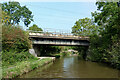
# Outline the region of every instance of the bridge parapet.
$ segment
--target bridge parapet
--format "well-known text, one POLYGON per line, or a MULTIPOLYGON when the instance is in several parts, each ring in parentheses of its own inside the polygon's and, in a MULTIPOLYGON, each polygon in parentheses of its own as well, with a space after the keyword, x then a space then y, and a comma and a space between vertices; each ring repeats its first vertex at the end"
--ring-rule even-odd
POLYGON ((87 36, 76 36, 70 33, 64 33, 60 34, 62 33, 50 32, 36 31, 30 31, 29 33, 29 37, 36 37, 40 38, 38 37, 45 38, 55 38, 64 39, 68 39, 81 40, 88 40, 89 42, 89 37, 87 36))

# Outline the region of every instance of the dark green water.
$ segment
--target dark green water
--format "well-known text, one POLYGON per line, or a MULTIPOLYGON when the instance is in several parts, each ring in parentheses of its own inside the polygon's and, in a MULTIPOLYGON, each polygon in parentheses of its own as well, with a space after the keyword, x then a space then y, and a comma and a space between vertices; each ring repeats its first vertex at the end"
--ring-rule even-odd
POLYGON ((107 66, 107 65, 99 63, 85 61, 81 60, 76 56, 72 56, 70 57, 66 57, 58 59, 56 59, 54 63, 50 63, 50 64, 44 67, 36 69, 28 73, 21 76, 19 77, 22 78, 118 78, 118 70, 112 68, 107 66))

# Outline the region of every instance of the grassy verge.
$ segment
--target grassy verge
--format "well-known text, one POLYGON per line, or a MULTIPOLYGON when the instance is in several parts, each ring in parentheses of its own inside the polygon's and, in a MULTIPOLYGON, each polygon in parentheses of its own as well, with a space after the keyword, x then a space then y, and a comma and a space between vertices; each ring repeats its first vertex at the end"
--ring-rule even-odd
POLYGON ((39 60, 41 59, 38 60, 30 59, 26 61, 19 62, 13 65, 6 67, 7 66, 3 67, 2 72, 2 77, 5 78, 13 78, 23 74, 24 73, 26 73, 36 68, 40 67, 49 63, 53 61, 51 58, 45 58, 43 59, 39 60))

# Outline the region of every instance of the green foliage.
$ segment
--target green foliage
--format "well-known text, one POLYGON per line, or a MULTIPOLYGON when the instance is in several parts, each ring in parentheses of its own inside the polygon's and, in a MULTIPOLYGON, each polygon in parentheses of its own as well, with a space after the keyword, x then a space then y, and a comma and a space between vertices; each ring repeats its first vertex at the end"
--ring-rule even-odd
POLYGON ((119 25, 120 27, 120 23, 119 18, 120 20, 119 16, 120 12, 120 8, 118 8, 117 3, 113 2, 97 2, 96 4, 98 8, 99 11, 101 11, 101 13, 96 13, 98 12, 92 13, 92 14, 96 23, 99 25, 101 25, 103 28, 103 32, 102 30, 101 35, 103 35, 103 36, 107 34, 109 34, 109 36, 114 36, 116 34, 120 34, 120 30, 119 25))
MULTIPOLYGON (((102 2, 96 2, 97 8, 98 11, 95 11, 93 14, 92 12, 93 20, 89 19, 90 18, 79 19, 72 28, 72 33, 75 35, 83 35, 85 36, 89 35, 90 37, 90 44, 87 55, 87 59, 93 61, 97 61, 109 63, 115 67, 119 69, 120 69, 120 38, 120 7, 117 6, 117 2, 109 2, 106 1, 102 2)), ((81 55, 82 59, 85 54, 85 47, 75 47, 72 49, 75 49, 79 51, 80 53, 80 57, 81 55)))
POLYGON ((2 12, 3 10, 6 14, 7 12, 7 15, 11 17, 7 18, 8 19, 10 20, 7 22, 6 23, 7 25, 12 24, 19 24, 19 23, 21 19, 24 23, 26 27, 27 26, 31 23, 32 20, 33 22, 33 16, 31 11, 25 6, 21 6, 19 2, 10 2, 6 3, 6 2, 2 4, 2 12))
POLYGON ((27 51, 25 52, 26 51, 21 51, 19 54, 17 51, 11 50, 9 51, 3 51, 2 54, 2 66, 5 66, 12 65, 18 62, 25 61, 31 59, 38 59, 33 56, 27 51))
POLYGON ((3 49, 2 47, 3 51, 5 50, 9 50, 8 51, 11 49, 21 52, 20 51, 23 49, 27 51, 30 47, 31 43, 29 39, 28 40, 29 37, 27 32, 22 30, 20 27, 21 26, 10 26, 12 25, 7 26, 3 25, 2 28, 2 45, 3 49))
MULTIPOLYGON (((84 19, 78 19, 80 20, 76 21, 75 25, 72 27, 72 32, 74 35, 83 36, 87 36, 98 35, 99 33, 99 31, 101 27, 97 25, 95 25, 94 21, 92 19, 86 18, 82 18, 84 19)), ((87 53, 88 47, 78 46, 80 47, 73 47, 73 49, 77 50, 79 52, 79 56, 84 59, 86 59, 87 55, 87 53)))
POLYGON ((63 56, 67 56, 67 52, 63 52, 62 51, 61 56, 65 57, 63 56))
POLYGON ((60 54, 56 54, 55 57, 58 58, 60 57, 60 54))
POLYGON ((86 54, 88 49, 87 45, 86 47, 84 46, 72 46, 71 48, 74 50, 78 51, 79 55, 79 56, 81 59, 85 59, 86 61, 86 58, 87 54, 86 54))
POLYGON ((96 2, 97 8, 100 12, 99 13, 97 12, 92 13, 93 18, 94 16, 94 20, 99 26, 103 26, 102 27, 99 33, 100 33, 100 37, 99 35, 95 35, 91 36, 90 42, 89 53, 88 58, 93 61, 100 61, 109 63, 115 67, 119 69, 120 69, 120 55, 119 57, 120 53, 120 15, 119 17, 120 13, 120 8, 118 7, 116 2, 96 2))
POLYGON ((75 24, 72 28, 72 33, 75 35, 84 36, 88 36, 94 34, 98 34, 99 26, 95 25, 92 19, 86 18, 82 18, 84 19, 79 19, 78 22, 77 20, 75 24))
POLYGON ((119 41, 116 42, 111 45, 113 46, 111 46, 107 49, 106 50, 107 54, 105 56, 104 54, 104 59, 105 57, 108 61, 109 62, 115 67, 118 67, 116 68, 120 69, 120 38, 119 41))
POLYGON ((1 13, 2 14, 1 18, 1 22, 4 24, 6 24, 10 22, 10 20, 9 22, 10 16, 7 15, 7 12, 6 14, 3 10, 1 13))
POLYGON ((61 49, 59 46, 40 46, 39 49, 41 53, 40 57, 41 56, 49 56, 53 54, 60 53, 61 49))
POLYGON ((92 36, 90 37, 90 41, 89 52, 87 56, 87 59, 93 61, 101 61, 102 57, 102 54, 100 54, 105 52, 99 47, 97 46, 102 46, 101 42, 102 44, 102 42, 101 38, 97 35, 92 36))
POLYGON ((34 26, 29 27, 28 31, 29 30, 36 31, 44 31, 35 24, 32 25, 34 26))

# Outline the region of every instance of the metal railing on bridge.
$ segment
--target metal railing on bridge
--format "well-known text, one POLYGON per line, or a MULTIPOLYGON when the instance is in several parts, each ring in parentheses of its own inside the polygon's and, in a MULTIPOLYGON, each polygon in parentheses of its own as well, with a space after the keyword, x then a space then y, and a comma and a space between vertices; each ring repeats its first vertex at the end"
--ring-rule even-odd
POLYGON ((81 36, 83 35, 79 36, 76 36, 71 33, 69 33, 61 32, 63 33, 59 32, 52 32, 44 31, 46 32, 42 31, 36 31, 28 30, 29 32, 29 36, 37 36, 50 37, 56 37, 63 38, 67 38, 80 39, 84 39, 89 40, 89 37, 87 36, 81 36))

